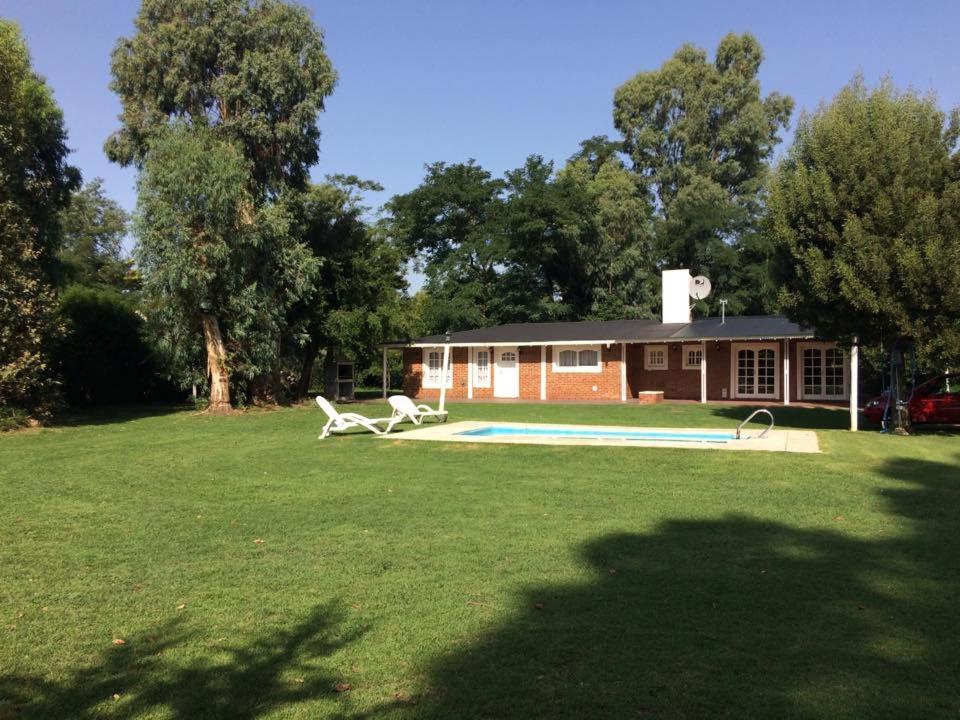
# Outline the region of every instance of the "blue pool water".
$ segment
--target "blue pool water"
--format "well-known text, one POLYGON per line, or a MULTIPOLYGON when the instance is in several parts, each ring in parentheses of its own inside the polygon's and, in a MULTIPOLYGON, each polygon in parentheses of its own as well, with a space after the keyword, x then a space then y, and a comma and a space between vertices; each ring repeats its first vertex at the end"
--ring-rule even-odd
POLYGON ((736 439, 735 433, 682 431, 636 430, 614 430, 567 428, 550 428, 518 427, 490 425, 489 426, 461 432, 456 435, 478 437, 531 437, 602 439, 657 441, 655 440, 726 443, 736 439))

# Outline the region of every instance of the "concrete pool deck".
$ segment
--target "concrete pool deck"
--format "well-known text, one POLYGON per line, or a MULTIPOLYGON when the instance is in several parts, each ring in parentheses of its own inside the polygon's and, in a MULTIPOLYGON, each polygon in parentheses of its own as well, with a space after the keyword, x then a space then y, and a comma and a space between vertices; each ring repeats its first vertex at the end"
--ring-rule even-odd
POLYGON ((556 429, 565 431, 576 430, 626 432, 649 431, 670 433, 683 432, 701 433, 706 432, 732 433, 735 428, 675 428, 524 423, 491 421, 463 421, 453 423, 433 424, 379 437, 395 440, 418 440, 472 443, 531 444, 569 446, 634 447, 662 447, 744 451, 748 450, 778 452, 809 453, 820 453, 816 432, 807 430, 785 430, 775 429, 769 432, 766 438, 758 438, 762 428, 745 429, 743 439, 726 442, 710 442, 671 440, 642 440, 611 438, 588 438, 523 435, 470 436, 459 434, 469 431, 493 426, 508 428, 547 430, 556 429))

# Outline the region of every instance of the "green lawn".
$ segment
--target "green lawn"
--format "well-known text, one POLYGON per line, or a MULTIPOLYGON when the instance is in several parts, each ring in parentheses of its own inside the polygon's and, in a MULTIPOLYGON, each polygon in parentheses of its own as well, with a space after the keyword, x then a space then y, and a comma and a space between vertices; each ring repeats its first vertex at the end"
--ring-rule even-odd
MULTIPOLYGON (((316 409, 296 408, 216 418, 184 412, 91 416, 57 428, 0 435, 0 717, 336 718, 956 718, 960 712, 960 436, 944 432, 904 438, 829 430, 820 433, 822 455, 651 449, 408 443, 362 435, 316 440, 323 419, 316 409)), ((625 406, 452 405, 453 418, 732 427, 747 409, 697 405, 625 406)), ((774 409, 782 426, 843 428, 844 411, 774 409)), ((383 405, 360 406, 368 415, 383 412, 383 405)))

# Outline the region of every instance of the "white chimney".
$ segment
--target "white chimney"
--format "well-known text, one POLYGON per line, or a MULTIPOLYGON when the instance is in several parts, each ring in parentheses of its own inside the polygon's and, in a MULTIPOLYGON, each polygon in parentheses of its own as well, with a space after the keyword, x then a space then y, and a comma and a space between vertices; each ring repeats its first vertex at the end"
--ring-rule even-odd
POLYGON ((662 323, 687 323, 691 322, 690 305, 690 283, 691 277, 688 268, 662 271, 662 323))

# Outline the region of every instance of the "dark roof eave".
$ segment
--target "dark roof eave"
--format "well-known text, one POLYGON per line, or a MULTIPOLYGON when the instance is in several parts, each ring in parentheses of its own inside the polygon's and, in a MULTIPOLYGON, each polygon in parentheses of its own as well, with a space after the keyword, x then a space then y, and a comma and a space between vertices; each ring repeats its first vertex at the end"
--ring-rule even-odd
POLYGON ((652 343, 688 343, 716 341, 750 341, 804 339, 815 338, 816 332, 801 327, 782 316, 769 315, 765 316, 730 316, 723 321, 719 318, 702 318, 686 323, 665 324, 654 320, 593 321, 546 323, 521 323, 454 332, 448 337, 440 334, 402 341, 396 341, 380 344, 383 348, 443 346, 478 347, 491 345, 510 346, 533 346, 575 344, 652 343))
POLYGON ((422 338, 405 342, 395 342, 381 343, 377 347, 384 349, 393 349, 435 347, 446 345, 459 347, 506 346, 536 346, 634 343, 643 344, 667 344, 672 343, 689 344, 703 342, 719 342, 724 341, 737 342, 817 339, 817 334, 810 332, 797 334, 733 335, 685 337, 638 337, 599 339, 527 341, 503 340, 475 341, 459 341, 453 339, 448 343, 441 339, 422 338))

